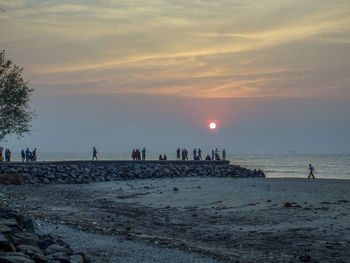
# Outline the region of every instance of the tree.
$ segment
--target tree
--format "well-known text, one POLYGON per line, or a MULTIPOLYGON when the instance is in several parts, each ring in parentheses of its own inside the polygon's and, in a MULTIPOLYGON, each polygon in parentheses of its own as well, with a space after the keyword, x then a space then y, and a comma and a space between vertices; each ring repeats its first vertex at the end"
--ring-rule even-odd
POLYGON ((22 77, 23 69, 14 64, 12 61, 5 58, 5 52, 4 50, 0 52, 0 141, 4 139, 6 135, 13 134, 18 135, 16 136, 21 137, 30 131, 31 127, 30 123, 34 114, 29 104, 30 99, 33 89, 28 86, 28 82, 24 81, 22 77))

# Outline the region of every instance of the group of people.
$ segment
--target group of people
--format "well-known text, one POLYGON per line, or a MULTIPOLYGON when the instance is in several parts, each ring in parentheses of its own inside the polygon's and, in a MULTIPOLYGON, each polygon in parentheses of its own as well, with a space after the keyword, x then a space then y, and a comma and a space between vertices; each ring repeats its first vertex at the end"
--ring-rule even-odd
POLYGON ((253 177, 266 177, 264 172, 259 168, 258 170, 254 169, 253 173, 253 177))
MULTIPOLYGON (((224 148, 222 151, 222 158, 221 158, 219 153, 220 151, 216 148, 217 149, 213 150, 212 149, 211 156, 208 154, 205 159, 206 161, 213 160, 226 160, 226 152, 224 148)), ((184 148, 180 150, 180 148, 177 148, 176 155, 176 160, 188 160, 188 152, 186 148, 184 148)), ((193 160, 202 160, 202 152, 200 148, 194 148, 193 153, 193 160)))
POLYGON ((176 152, 176 158, 177 160, 188 160, 188 152, 186 148, 182 149, 181 152, 181 159, 180 158, 180 148, 178 148, 176 152))
POLYGON ((26 151, 22 150, 21 153, 22 162, 32 162, 37 160, 37 152, 36 147, 32 152, 28 149, 30 148, 27 148, 26 151))
POLYGON ((167 160, 167 156, 165 153, 162 157, 161 153, 159 156, 159 160, 167 160))
POLYGON ((133 160, 146 160, 146 150, 144 146, 142 150, 141 153, 139 149, 133 149, 132 154, 131 156, 133 160))
MULTIPOLYGON (((37 152, 36 148, 31 152, 28 147, 25 152, 23 149, 21 152, 21 156, 22 162, 26 162, 35 161, 37 160, 37 152)), ((0 161, 3 161, 10 162, 11 160, 12 153, 10 149, 5 149, 5 151, 3 154, 3 147, 0 147, 0 161)))
POLYGON ((5 149, 4 157, 3 154, 3 147, 0 147, 0 161, 4 161, 5 159, 5 161, 10 162, 11 160, 11 151, 9 149, 5 149))

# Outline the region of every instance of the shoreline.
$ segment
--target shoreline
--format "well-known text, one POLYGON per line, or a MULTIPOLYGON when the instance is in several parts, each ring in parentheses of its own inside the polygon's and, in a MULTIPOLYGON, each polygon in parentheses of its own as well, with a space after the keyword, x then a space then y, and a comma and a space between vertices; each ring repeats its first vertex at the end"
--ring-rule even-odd
MULTIPOLYGON (((310 257, 310 262, 345 262, 350 256, 350 228, 348 224, 350 218, 350 180, 302 180, 298 178, 268 178, 264 180, 256 178, 181 177, 177 178, 155 178, 151 180, 134 180, 105 182, 77 185, 51 184, 44 187, 39 185, 7 186, 6 203, 27 214, 58 227, 74 226, 84 233, 75 235, 76 242, 84 243, 85 233, 94 233, 118 238, 150 246, 177 249, 226 262, 238 261, 243 262, 297 262, 310 257)), ((120 254, 107 249, 105 253, 111 253, 112 262, 123 262, 120 254)), ((152 248, 145 254, 152 259, 152 248)), ((70 235, 68 230, 63 236, 70 235)), ((80 249, 85 249, 81 244, 80 249)))

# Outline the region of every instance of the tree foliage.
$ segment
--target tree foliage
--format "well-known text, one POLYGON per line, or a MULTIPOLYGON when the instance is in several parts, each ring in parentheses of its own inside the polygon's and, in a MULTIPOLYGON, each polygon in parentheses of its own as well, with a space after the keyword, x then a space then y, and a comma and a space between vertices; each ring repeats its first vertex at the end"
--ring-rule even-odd
POLYGON ((30 131, 31 127, 30 123, 33 117, 33 112, 30 107, 29 102, 33 89, 29 87, 27 82, 22 78, 23 69, 14 64, 11 60, 5 58, 5 51, 1 51, 0 54, 0 142, 7 135, 14 134, 20 137, 30 131))

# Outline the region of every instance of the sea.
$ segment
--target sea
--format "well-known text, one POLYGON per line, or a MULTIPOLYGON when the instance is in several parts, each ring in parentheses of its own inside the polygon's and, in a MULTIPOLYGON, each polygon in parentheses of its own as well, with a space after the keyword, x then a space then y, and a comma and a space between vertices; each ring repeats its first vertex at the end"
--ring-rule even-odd
MULTIPOLYGON (((240 165, 247 168, 256 169, 260 168, 264 171, 267 177, 274 178, 304 178, 308 176, 308 165, 312 164, 315 169, 315 174, 316 178, 343 179, 350 179, 350 154, 300 154, 296 153, 274 154, 241 154, 236 153, 232 154, 227 154, 227 160, 230 160, 231 164, 240 165)), ((73 160, 91 160, 91 153, 42 153, 38 152, 38 161, 50 161, 73 160)), ((105 153, 99 152, 99 160, 131 160, 131 153, 105 153)), ((157 160, 159 155, 155 153, 147 153, 147 160, 157 160)), ((12 153, 12 160, 17 161, 21 158, 19 153, 12 153)), ((175 153, 167 154, 169 160, 177 159, 175 153)))

